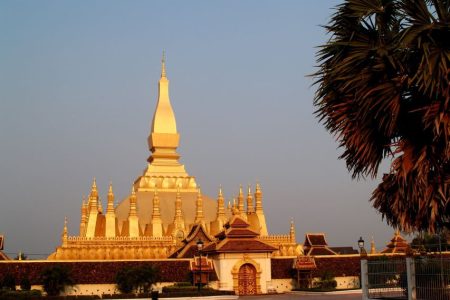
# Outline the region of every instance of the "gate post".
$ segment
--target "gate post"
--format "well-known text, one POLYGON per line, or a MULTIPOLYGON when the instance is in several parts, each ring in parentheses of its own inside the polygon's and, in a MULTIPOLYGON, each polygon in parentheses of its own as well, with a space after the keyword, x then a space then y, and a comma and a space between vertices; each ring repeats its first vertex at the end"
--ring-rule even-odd
POLYGON ((368 262, 367 258, 363 258, 362 260, 361 258, 361 282, 362 296, 362 300, 368 300, 369 298, 369 293, 368 274, 368 262))
POLYGON ((416 284, 415 280, 416 276, 415 269, 414 258, 411 257, 407 257, 406 259, 407 275, 406 273, 407 280, 407 284, 408 300, 416 300, 416 284))

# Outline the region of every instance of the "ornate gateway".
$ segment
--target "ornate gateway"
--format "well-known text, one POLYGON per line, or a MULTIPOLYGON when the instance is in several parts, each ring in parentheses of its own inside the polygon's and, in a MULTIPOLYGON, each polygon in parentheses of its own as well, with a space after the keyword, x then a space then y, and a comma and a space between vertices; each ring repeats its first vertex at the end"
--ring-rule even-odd
POLYGON ((256 280, 256 271, 255 267, 251 264, 247 263, 247 264, 242 265, 240 269, 239 268, 238 279, 238 291, 239 295, 252 295, 257 293, 256 280))

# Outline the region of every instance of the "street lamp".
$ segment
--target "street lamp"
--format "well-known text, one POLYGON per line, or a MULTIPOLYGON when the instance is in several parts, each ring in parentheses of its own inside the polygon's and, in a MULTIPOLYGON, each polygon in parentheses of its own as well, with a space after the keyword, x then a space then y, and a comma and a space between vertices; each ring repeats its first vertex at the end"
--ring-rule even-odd
POLYGON ((202 263, 202 251, 201 253, 204 243, 200 238, 199 238, 197 242, 197 246, 199 254, 199 275, 198 287, 198 291, 199 293, 201 289, 202 277, 202 269, 201 271, 202 263))
POLYGON ((361 255, 363 253, 364 245, 365 242, 364 241, 361 236, 358 241, 358 246, 360 250, 361 255))

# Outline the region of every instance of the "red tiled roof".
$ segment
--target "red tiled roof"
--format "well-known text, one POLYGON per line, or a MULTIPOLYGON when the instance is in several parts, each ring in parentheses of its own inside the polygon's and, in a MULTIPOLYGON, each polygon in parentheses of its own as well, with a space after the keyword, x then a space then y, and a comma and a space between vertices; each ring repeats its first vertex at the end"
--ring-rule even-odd
POLYGON ((310 246, 327 246, 326 239, 325 241, 325 236, 323 233, 317 234, 306 233, 305 244, 307 240, 310 246))
POLYGON ((397 232, 396 232, 391 240, 387 245, 385 249, 380 252, 384 254, 391 253, 406 253, 408 249, 409 245, 407 241, 397 232))
POLYGON ((230 237, 234 236, 249 237, 255 237, 259 234, 252 230, 244 228, 231 228, 226 232, 226 236, 230 237))
POLYGON ((229 223, 231 227, 236 228, 245 228, 249 226, 250 224, 248 223, 240 217, 239 216, 235 216, 229 223))
POLYGON ((307 255, 313 256, 324 255, 336 255, 336 253, 332 251, 332 250, 327 247, 312 247, 308 253, 307 255))
POLYGON ((258 240, 254 239, 244 239, 240 240, 236 239, 227 239, 217 244, 211 245, 204 249, 204 252, 271 252, 277 250, 277 248, 258 240))
POLYGON ((336 253, 341 255, 354 254, 359 254, 358 250, 357 250, 352 247, 329 247, 330 249, 336 253))

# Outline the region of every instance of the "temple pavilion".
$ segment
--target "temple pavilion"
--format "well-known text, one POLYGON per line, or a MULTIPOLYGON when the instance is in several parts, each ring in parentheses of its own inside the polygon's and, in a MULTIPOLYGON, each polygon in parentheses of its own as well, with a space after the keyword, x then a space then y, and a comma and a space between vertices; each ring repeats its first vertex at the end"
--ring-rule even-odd
POLYGON ((78 236, 69 236, 65 219, 61 245, 47 258, 53 260, 120 259, 142 259, 167 258, 178 251, 193 228, 199 227, 214 241, 216 237, 233 218, 238 217, 249 224, 249 230, 256 233, 255 238, 274 247, 273 256, 295 256, 301 254, 302 246, 296 243, 294 226, 292 222, 289 234, 283 235, 269 235, 263 205, 263 194, 260 184, 256 184, 254 190, 249 187, 245 193, 240 185, 235 202, 225 204, 222 188, 219 188, 216 200, 203 194, 194 176, 189 175, 184 165, 179 162, 180 156, 177 151, 180 140, 175 117, 169 97, 169 81, 166 73, 165 60, 163 55, 161 74, 158 86, 158 95, 148 140, 150 153, 144 173, 133 181, 129 195, 116 206, 112 183, 110 183, 106 197, 107 202, 104 207, 94 178, 88 198, 83 200, 81 207, 81 217, 78 236))

